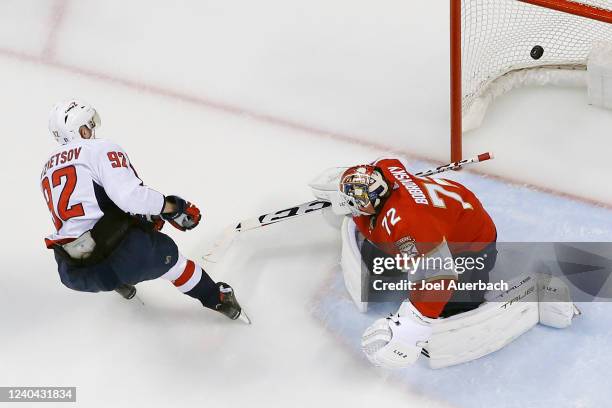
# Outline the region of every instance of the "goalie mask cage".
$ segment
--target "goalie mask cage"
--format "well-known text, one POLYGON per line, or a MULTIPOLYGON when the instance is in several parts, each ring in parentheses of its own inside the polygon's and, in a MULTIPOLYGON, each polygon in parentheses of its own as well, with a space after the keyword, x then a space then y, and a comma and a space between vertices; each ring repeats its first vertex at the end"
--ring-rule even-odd
POLYGON ((451 66, 451 161, 462 160, 462 132, 479 127, 488 106, 495 97, 513 88, 527 84, 551 84, 586 83, 586 66, 588 54, 596 41, 612 41, 612 0, 450 0, 451 22, 450 32, 451 66))

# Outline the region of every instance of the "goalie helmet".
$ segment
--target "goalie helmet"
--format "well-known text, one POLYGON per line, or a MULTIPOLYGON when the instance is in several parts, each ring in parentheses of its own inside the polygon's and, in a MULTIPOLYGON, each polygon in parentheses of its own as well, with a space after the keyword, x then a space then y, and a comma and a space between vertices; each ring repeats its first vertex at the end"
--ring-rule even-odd
POLYGON ((371 165, 361 165, 349 168, 341 175, 339 188, 340 195, 344 200, 354 216, 375 214, 378 206, 382 203, 382 199, 388 195, 389 191, 389 186, 379 169, 371 165))
POLYGON ((95 109, 90 105, 84 102, 76 100, 68 100, 55 105, 51 112, 49 119, 49 130, 57 142, 62 145, 66 144, 75 139, 81 139, 80 128, 85 125, 92 133, 91 138, 95 138, 95 129, 101 126, 101 121, 99 116, 95 109))

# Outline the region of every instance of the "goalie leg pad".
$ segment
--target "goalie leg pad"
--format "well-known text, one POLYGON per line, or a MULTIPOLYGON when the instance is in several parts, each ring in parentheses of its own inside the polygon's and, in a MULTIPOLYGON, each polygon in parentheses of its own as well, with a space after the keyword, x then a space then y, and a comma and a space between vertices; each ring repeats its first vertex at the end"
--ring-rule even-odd
POLYGON ((349 217, 345 217, 341 228, 342 242, 341 269, 342 268, 345 286, 354 303, 359 311, 363 313, 367 312, 368 306, 367 301, 363 301, 367 295, 367 288, 364 287, 367 282, 367 276, 362 275, 368 273, 366 268, 364 268, 362 262, 360 248, 357 238, 357 230, 354 221, 349 217))
POLYGON ((538 279, 539 322, 544 325, 555 328, 565 328, 570 326, 574 317, 581 313, 572 301, 568 286, 560 279, 551 275, 539 274, 538 279))
POLYGON ((487 302, 474 310, 444 319, 439 319, 432 324, 433 333, 425 348, 429 356, 429 364, 432 369, 441 368, 467 362, 489 354, 502 348, 536 325, 539 320, 537 290, 537 281, 533 276, 525 275, 509 283, 509 290, 495 295, 487 302))

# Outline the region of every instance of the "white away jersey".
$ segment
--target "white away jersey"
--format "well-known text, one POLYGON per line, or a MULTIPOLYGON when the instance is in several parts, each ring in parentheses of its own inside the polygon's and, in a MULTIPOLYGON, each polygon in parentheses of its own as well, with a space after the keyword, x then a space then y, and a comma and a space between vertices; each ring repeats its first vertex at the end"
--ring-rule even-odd
POLYGON ((120 146, 102 139, 78 139, 57 148, 45 164, 41 176, 41 188, 56 230, 48 239, 55 242, 77 237, 93 227, 96 222, 104 215, 104 209, 114 204, 122 210, 133 214, 152 215, 160 214, 164 205, 164 195, 145 186, 138 177, 125 152, 120 146))

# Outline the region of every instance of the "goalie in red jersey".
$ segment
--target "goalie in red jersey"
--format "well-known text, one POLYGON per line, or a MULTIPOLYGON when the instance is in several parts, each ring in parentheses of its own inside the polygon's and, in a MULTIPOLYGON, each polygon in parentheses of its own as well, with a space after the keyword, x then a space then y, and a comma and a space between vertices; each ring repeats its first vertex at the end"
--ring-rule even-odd
POLYGON ((355 225, 366 241, 362 249, 364 259, 371 255, 412 258, 451 260, 451 267, 441 267, 421 271, 420 277, 395 315, 377 321, 364 333, 362 341, 363 349, 370 361, 377 365, 389 367, 403 367, 413 363, 421 353, 422 346, 432 334, 431 323, 437 318, 451 316, 477 308, 484 300, 484 291, 454 291, 452 283, 481 281, 488 282, 488 274, 496 262, 496 228, 491 218, 475 195, 463 185, 450 180, 415 176, 409 173, 402 161, 390 157, 370 164, 351 167, 342 174, 339 187, 341 199, 351 211, 355 225), (458 271, 455 265, 466 265, 465 259, 471 259, 473 267, 458 271))

